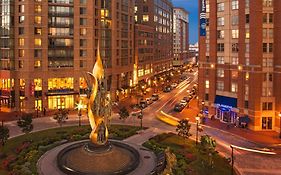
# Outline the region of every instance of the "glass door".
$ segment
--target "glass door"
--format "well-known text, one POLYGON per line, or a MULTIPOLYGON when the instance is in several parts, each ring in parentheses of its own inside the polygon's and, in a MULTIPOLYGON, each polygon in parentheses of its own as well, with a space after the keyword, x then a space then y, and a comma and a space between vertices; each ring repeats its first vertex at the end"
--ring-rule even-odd
POLYGON ((262 117, 262 129, 265 130, 272 130, 272 117, 262 117))

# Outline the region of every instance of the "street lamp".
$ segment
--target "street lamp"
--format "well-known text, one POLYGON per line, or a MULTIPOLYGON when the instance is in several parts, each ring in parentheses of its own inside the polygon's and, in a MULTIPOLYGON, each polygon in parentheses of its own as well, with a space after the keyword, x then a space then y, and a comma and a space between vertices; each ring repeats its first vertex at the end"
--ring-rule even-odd
POLYGON ((201 118, 198 117, 196 117, 196 146, 198 143, 198 134, 199 120, 201 118))
POLYGON ((280 130, 279 137, 281 140, 281 111, 279 114, 279 123, 280 121, 279 126, 280 130))
POLYGON ((82 111, 81 110, 83 109, 83 105, 81 101, 77 104, 77 106, 76 107, 78 111, 78 118, 79 116, 78 120, 79 118, 78 123, 79 121, 78 125, 81 126, 81 121, 82 111))

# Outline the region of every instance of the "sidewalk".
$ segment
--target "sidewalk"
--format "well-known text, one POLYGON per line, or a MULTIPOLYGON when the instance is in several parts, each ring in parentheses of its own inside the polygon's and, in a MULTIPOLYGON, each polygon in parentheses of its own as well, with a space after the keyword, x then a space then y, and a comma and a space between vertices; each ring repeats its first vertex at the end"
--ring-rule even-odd
MULTIPOLYGON (((243 137, 243 138, 256 143, 269 146, 281 146, 281 140, 279 137, 279 133, 278 133, 274 131, 253 131, 246 128, 239 128, 232 126, 227 128, 227 124, 214 119, 215 120, 212 120, 208 118, 206 121, 205 125, 213 128, 217 128, 219 130, 233 134, 238 136, 243 137)), ((186 109, 181 113, 179 113, 180 118, 188 118, 192 122, 196 122, 195 118, 199 111, 197 104, 197 99, 193 99, 190 104, 190 107, 186 109)))

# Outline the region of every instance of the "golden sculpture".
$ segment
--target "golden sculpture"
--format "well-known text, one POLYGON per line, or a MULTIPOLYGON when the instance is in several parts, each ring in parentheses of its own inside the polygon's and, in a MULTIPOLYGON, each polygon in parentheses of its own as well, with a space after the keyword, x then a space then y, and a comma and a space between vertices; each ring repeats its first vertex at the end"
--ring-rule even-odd
POLYGON ((105 116, 104 109, 106 107, 105 100, 106 99, 105 94, 102 93, 102 89, 104 89, 102 82, 104 78, 104 71, 102 61, 100 55, 99 48, 98 46, 97 55, 97 59, 93 69, 92 73, 88 72, 92 79, 92 84, 91 91, 88 103, 88 114, 90 125, 92 129, 91 133, 90 134, 90 139, 93 144, 100 145, 104 145, 107 143, 108 139, 108 130, 106 124, 104 120, 105 116))

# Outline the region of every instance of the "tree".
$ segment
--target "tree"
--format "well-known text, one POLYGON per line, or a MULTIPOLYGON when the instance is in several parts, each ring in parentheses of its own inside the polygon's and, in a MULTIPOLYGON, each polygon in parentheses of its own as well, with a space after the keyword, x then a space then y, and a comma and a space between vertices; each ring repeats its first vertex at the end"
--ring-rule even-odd
POLYGON ((1 125, 0 128, 0 142, 2 145, 3 146, 4 146, 9 137, 9 129, 5 126, 1 125))
POLYGON ((119 119, 124 121, 129 117, 129 113, 126 107, 122 107, 119 111, 118 114, 119 112, 119 119))
POLYGON ((18 120, 17 124, 25 134, 30 133, 33 129, 32 118, 33 116, 30 112, 29 114, 25 114, 18 120))
POLYGON ((178 125, 177 126, 176 131, 177 131, 179 136, 186 138, 187 138, 192 135, 189 133, 191 126, 191 124, 189 124, 189 120, 185 119, 181 119, 183 120, 180 120, 178 125))
POLYGON ((201 146, 203 150, 211 153, 215 152, 216 144, 215 138, 214 140, 211 136, 207 135, 203 135, 202 137, 201 135, 200 142, 201 146))
POLYGON ((68 119, 68 116, 69 112, 67 110, 63 109, 59 109, 58 111, 53 118, 54 119, 55 119, 60 126, 61 127, 64 122, 68 119))

